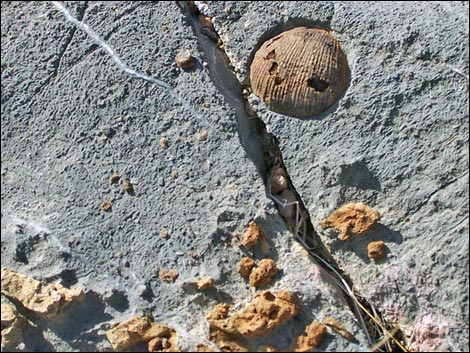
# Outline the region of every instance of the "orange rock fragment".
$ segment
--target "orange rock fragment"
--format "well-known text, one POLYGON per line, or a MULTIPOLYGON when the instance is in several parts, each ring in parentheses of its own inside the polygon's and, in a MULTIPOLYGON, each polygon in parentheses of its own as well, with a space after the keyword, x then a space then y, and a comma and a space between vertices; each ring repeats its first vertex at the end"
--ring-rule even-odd
POLYGON ((266 235, 265 234, 259 225, 252 221, 250 221, 242 239, 241 244, 247 248, 249 249, 250 248, 254 246, 258 241, 262 239, 266 239, 266 235))
POLYGON ((214 279, 210 276, 204 276, 204 277, 197 281, 195 283, 198 290, 204 290, 209 288, 213 286, 214 283, 214 279))
POLYGON ((1 341, 2 351, 5 346, 5 348, 12 347, 18 344, 23 341, 22 328, 27 322, 25 318, 20 314, 16 311, 14 307, 5 303, 1 303, 1 341))
POLYGON ((384 241, 380 240, 381 241, 370 242, 367 247, 368 253, 368 257, 371 259, 380 259, 384 257, 385 255, 385 246, 384 241))
POLYGON ((323 320, 323 324, 324 324, 331 328, 331 329, 344 337, 349 340, 352 341, 354 340, 354 336, 342 325, 336 320, 330 317, 328 317, 323 320))
POLYGON ((178 276, 179 275, 178 271, 172 270, 161 269, 159 272, 159 275, 160 279, 166 282, 170 283, 174 283, 178 276))
POLYGON ((380 218, 380 214, 375 210, 362 203, 350 203, 336 210, 329 216, 323 219, 319 224, 324 228, 333 228, 341 232, 337 237, 341 240, 348 240, 351 234, 362 234, 373 226, 380 218))
POLYGON ((257 338, 266 335, 276 327, 293 318, 298 313, 298 309, 295 303, 295 299, 292 293, 284 291, 277 291, 274 294, 267 290, 256 293, 251 303, 244 309, 225 319, 214 320, 207 318, 211 328, 233 335, 240 335, 247 339, 257 338))
POLYGON ((83 293, 82 289, 68 289, 57 283, 52 283, 46 286, 40 282, 25 275, 11 270, 7 268, 2 268, 1 273, 1 293, 7 297, 20 302, 25 308, 50 318, 56 317, 64 307, 74 300, 82 298, 83 293))
POLYGON ((295 349, 296 352, 306 352, 310 351, 318 346, 327 331, 325 325, 314 320, 310 325, 307 326, 303 334, 298 337, 297 341, 297 345, 295 349))
POLYGON ((272 281, 273 277, 277 274, 278 270, 276 264, 273 260, 269 259, 262 259, 257 265, 251 272, 249 276, 249 282, 251 286, 255 287, 259 287, 268 285, 272 281))
POLYGON ((106 332, 106 336, 115 351, 122 351, 138 343, 144 342, 148 342, 148 349, 151 353, 156 350, 167 352, 172 352, 179 351, 176 345, 177 336, 175 330, 169 327, 152 323, 148 317, 135 317, 118 324, 106 332))
POLYGON ((251 258, 247 257, 243 257, 240 261, 237 266, 237 272, 243 277, 248 277, 255 266, 255 261, 251 258))

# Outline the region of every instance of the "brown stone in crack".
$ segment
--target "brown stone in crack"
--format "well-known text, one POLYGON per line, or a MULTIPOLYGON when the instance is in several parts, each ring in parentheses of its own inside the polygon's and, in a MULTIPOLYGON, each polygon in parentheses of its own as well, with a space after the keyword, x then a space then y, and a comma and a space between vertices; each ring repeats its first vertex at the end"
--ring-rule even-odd
POLYGON ((106 212, 110 212, 112 209, 112 203, 109 201, 106 200, 102 202, 100 206, 101 209, 106 212))
POLYGON ((243 257, 240 261, 237 266, 237 272, 243 277, 248 277, 255 266, 255 261, 251 258, 247 257, 243 257))
POLYGON ((278 270, 275 262, 270 259, 262 259, 257 265, 251 272, 249 276, 249 282, 251 286, 256 287, 266 286, 266 285, 270 284, 273 278, 277 274, 278 270))
POLYGON ((324 324, 331 328, 331 329, 344 337, 349 340, 352 341, 354 340, 354 336, 342 325, 336 320, 330 317, 328 317, 323 320, 323 324, 324 324))
POLYGON ((335 38, 327 30, 303 27, 299 27, 283 32, 265 42, 255 54, 253 61, 250 67, 250 79, 253 92, 274 111, 283 114, 296 117, 311 117, 324 111, 335 103, 343 93, 346 87, 348 78, 348 66, 346 57, 335 38))
POLYGON ((159 276, 161 279, 162 280, 169 283, 174 283, 178 276, 178 271, 172 270, 161 269, 159 272, 159 276))
POLYGON ((262 239, 266 239, 266 235, 265 234, 259 225, 252 221, 250 221, 242 239, 241 244, 247 248, 249 249, 250 248, 254 246, 258 241, 262 239))
POLYGON ((64 307, 74 300, 80 299, 83 295, 82 289, 68 289, 57 283, 52 283, 45 286, 40 282, 25 275, 8 269, 9 268, 2 268, 1 273, 1 293, 7 297, 19 302, 27 309, 50 318, 56 317, 64 307))
POLYGON ((118 182, 120 179, 120 175, 116 174, 114 174, 110 176, 109 180, 110 184, 114 184, 118 182))
POLYGON ((326 333, 326 328, 324 324, 314 321, 309 325, 307 326, 303 334, 298 337, 297 342, 297 346, 295 349, 296 352, 306 352, 310 351, 318 346, 321 341, 326 333))
POLYGON ((385 255, 385 246, 384 241, 381 240, 379 241, 370 242, 367 247, 368 253, 368 257, 371 259, 380 259, 384 257, 385 255))
POLYGON ((341 232, 337 237, 341 240, 348 240, 351 234, 362 234, 373 226, 380 218, 380 214, 375 210, 362 203, 350 203, 336 210, 329 216, 323 219, 319 224, 324 228, 333 228, 341 232))

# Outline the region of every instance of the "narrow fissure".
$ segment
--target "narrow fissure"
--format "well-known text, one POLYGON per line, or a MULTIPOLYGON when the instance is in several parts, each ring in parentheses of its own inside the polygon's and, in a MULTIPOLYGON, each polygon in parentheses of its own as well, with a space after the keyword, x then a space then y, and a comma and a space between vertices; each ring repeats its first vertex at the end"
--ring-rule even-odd
MULTIPOLYGON (((201 28, 197 17, 199 13, 197 7, 191 2, 183 2, 177 2, 183 13, 190 21, 202 52, 206 55, 208 64, 210 78, 222 94, 227 102, 236 112, 239 136, 241 142, 248 156, 253 162, 266 187, 267 194, 274 202, 279 212, 287 224, 294 237, 308 252, 314 262, 320 266, 328 273, 333 284, 341 290, 346 301, 356 317, 374 351, 408 351, 404 346, 404 336, 398 328, 386 323, 380 313, 371 302, 354 291, 351 279, 340 269, 315 230, 310 219, 309 213, 302 200, 293 185, 283 161, 278 139, 268 131, 263 121, 250 109, 249 104, 243 93, 243 87, 236 77, 235 73, 225 52, 220 47, 221 41, 216 32, 206 34, 207 29, 201 28), (275 173, 279 173, 287 180, 287 185, 276 186, 281 192, 271 193, 275 173)), ((322 83, 317 90, 327 89, 322 83)))

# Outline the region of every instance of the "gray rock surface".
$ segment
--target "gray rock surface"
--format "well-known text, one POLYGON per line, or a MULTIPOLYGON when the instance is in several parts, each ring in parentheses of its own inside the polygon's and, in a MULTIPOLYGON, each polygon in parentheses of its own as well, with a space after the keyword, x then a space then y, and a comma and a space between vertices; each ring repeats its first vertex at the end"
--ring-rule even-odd
MULTIPOLYGON (((299 317, 258 343, 287 347, 311 320, 334 316, 357 337, 352 343, 332 333, 317 349, 327 351, 365 351, 370 347, 348 307, 292 236, 265 192, 265 186, 239 140, 235 112, 212 84, 191 26, 175 2, 69 2, 64 3, 74 16, 88 24, 133 69, 159 79, 174 87, 174 93, 124 73, 103 49, 73 25, 49 2, 2 2, 1 159, 2 265, 49 283, 54 281, 86 289, 85 300, 72 304, 54 321, 22 313, 38 326, 24 328, 25 345, 6 349, 37 351, 111 351, 104 334, 112 323, 145 314, 178 330, 180 349, 191 350, 208 335, 204 313, 220 301, 232 304, 235 309, 244 307, 254 290, 234 271, 239 260, 247 251, 239 247, 234 233, 243 233, 249 220, 256 220, 267 233, 272 257, 281 270, 270 288, 294 291, 303 310, 299 317), (202 293, 189 290, 185 283, 207 274, 215 278, 215 289, 202 293), (175 65, 174 56, 182 48, 191 49, 196 59, 195 68, 185 71, 175 65), (180 271, 175 284, 163 283, 158 275, 160 268, 180 271), (134 184, 134 195, 123 191, 121 185, 126 178, 134 184), (111 213, 99 209, 104 199, 112 202, 111 213), (119 183, 110 185, 109 178, 114 172, 122 176, 119 183), (167 150, 158 145, 163 136, 169 140, 167 150), (200 131, 208 131, 207 142, 197 138, 200 131), (189 103, 195 112, 182 106, 176 97, 189 103), (162 239, 159 232, 167 230, 170 237, 162 239), (197 260, 188 254, 188 250, 198 254, 197 260)), ((382 213, 381 224, 364 235, 344 244, 325 231, 320 233, 343 269, 351 276, 358 289, 385 310, 385 314, 415 335, 413 343, 420 349, 466 350, 468 339, 468 3, 450 3, 208 2, 215 24, 241 80, 245 80, 247 64, 261 38, 280 25, 314 24, 329 28, 340 42, 350 64, 351 81, 343 99, 322 116, 304 121, 275 115, 251 97, 260 115, 280 141, 285 163, 296 187, 320 232, 319 221, 337 206, 352 201, 364 201, 382 213), (389 252, 385 262, 369 262, 365 248, 369 240, 384 239, 389 252), (424 339, 426 331, 436 330, 429 341, 424 339)))

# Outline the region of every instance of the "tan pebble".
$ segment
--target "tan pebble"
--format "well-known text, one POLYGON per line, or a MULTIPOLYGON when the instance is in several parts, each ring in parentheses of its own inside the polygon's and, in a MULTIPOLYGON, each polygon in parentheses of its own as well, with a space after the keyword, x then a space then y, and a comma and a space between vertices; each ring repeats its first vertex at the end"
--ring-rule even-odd
POLYGON ((164 239, 169 237, 169 232, 166 230, 161 230, 159 234, 160 238, 164 239))
POLYGON ((110 176, 109 180, 110 184, 114 184, 118 182, 120 179, 120 175, 116 174, 114 174, 110 176))
POLYGON ((270 259, 262 259, 252 271, 249 276, 249 282, 251 286, 256 287, 266 286, 266 285, 270 284, 273 278, 277 274, 278 270, 275 262, 270 259))
POLYGON ((159 142, 160 146, 160 147, 165 149, 168 148, 168 139, 166 137, 162 137, 159 142))
POLYGON ((200 258, 200 255, 194 251, 191 250, 187 252, 188 256, 192 257, 192 258, 197 260, 198 259, 200 258))
POLYGON ((237 272, 243 277, 248 277, 255 266, 255 261, 251 258, 247 257, 243 257, 240 261, 237 266, 237 272))
POLYGON ((275 175, 271 177, 271 193, 274 194, 278 194, 284 190, 288 189, 288 183, 287 178, 282 175, 275 175))
POLYGON ((210 276, 206 276, 195 282, 196 286, 198 290, 204 290, 209 288, 213 286, 214 284, 214 279, 210 276))
POLYGON ((182 49, 176 54, 175 59, 177 65, 183 69, 187 69, 191 68, 194 64, 194 59, 191 53, 188 49, 182 49))
POLYGON ((368 257, 371 259, 380 259, 384 257, 385 255, 385 246, 384 241, 379 240, 381 241, 370 242, 367 247, 368 253, 368 257))
POLYGON ((172 177, 176 179, 177 178, 179 177, 179 174, 177 170, 173 169, 171 173, 172 177))
POLYGON ((103 211, 108 212, 112 210, 112 203, 109 201, 103 201, 100 206, 103 211))
POLYGON ((161 27, 161 28, 163 32, 167 32, 168 30, 168 26, 165 24, 164 23, 161 27))
POLYGON ((250 221, 242 239, 241 244, 247 248, 249 249, 255 245, 258 241, 262 239, 266 239, 266 236, 264 232, 259 225, 252 221, 250 221))
POLYGON ((297 343, 296 352, 306 352, 310 351, 318 346, 323 339, 327 331, 325 325, 314 320, 311 324, 306 327, 304 333, 298 337, 297 343))
POLYGON ((122 187, 124 191, 128 193, 132 193, 134 191, 132 183, 128 180, 126 180, 122 183, 122 187))
POLYGON ((201 105, 205 108, 209 108, 210 106, 210 104, 206 102, 205 102, 201 105))
POLYGON ((175 281, 178 277, 179 276, 178 271, 172 270, 161 269, 159 272, 159 275, 160 279, 166 282, 170 283, 174 283, 175 281))
POLYGON ((207 131, 201 131, 203 132, 199 133, 199 140, 202 141, 206 141, 208 137, 208 135, 207 131))

